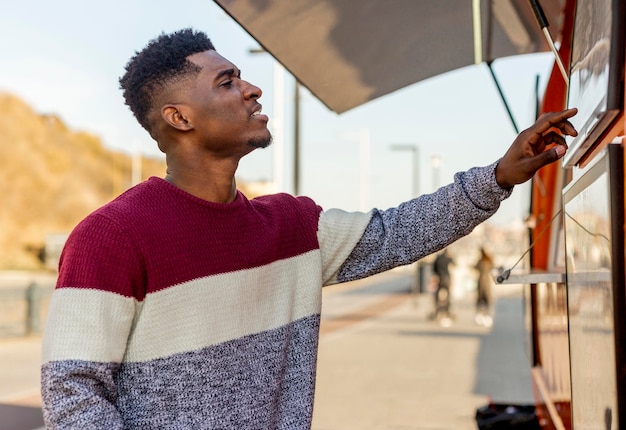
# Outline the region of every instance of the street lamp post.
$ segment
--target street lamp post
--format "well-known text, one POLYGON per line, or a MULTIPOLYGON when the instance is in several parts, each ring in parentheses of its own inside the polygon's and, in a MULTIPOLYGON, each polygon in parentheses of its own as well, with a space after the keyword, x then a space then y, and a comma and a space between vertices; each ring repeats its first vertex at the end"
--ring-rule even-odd
POLYGON ((414 144, 392 144, 391 147, 392 150, 403 151, 409 151, 413 153, 413 168, 412 170, 413 174, 412 197, 416 197, 419 196, 419 177, 420 173, 419 168, 419 147, 414 144))
MULTIPOLYGON (((419 147, 415 144, 392 144, 390 149, 398 151, 409 151, 413 153, 413 174, 412 197, 419 197, 419 177, 420 173, 419 168, 419 147)), ((425 282, 423 282, 423 273, 424 267, 419 261, 416 264, 415 282, 412 285, 412 292, 415 294, 424 292, 425 282)))
POLYGON ((294 75, 294 111, 293 123, 294 125, 294 143, 293 162, 294 170, 293 174, 294 188, 294 195, 300 195, 300 84, 297 78, 294 75))
MULTIPOLYGON (((284 191, 284 109, 285 104, 284 85, 285 68, 275 59, 273 74, 273 101, 274 107, 272 115, 273 157, 273 184, 274 192, 279 192, 284 191)), ((294 161, 294 186, 297 195, 299 169, 298 162, 294 161)), ((253 48, 249 50, 249 54, 255 54, 268 53, 263 48, 253 48)), ((299 144, 299 137, 296 137, 294 142, 295 148, 294 152, 296 160, 299 158, 298 148, 299 144)), ((297 112, 294 127, 299 134, 299 112, 297 112)), ((296 80, 296 90, 298 84, 296 80)), ((298 98, 299 94, 295 96, 298 98)))
POLYGON ((433 184, 433 191, 436 191, 440 186, 440 176, 442 160, 442 156, 438 154, 434 154, 436 155, 432 155, 431 160, 432 171, 433 179, 432 178, 433 184))
POLYGON ((359 186, 360 192, 359 207, 361 211, 365 212, 372 208, 369 207, 370 185, 370 148, 371 144, 370 137, 370 132, 369 128, 365 127, 356 132, 351 132, 341 133, 344 138, 357 141, 359 145, 359 174, 360 172, 359 186))

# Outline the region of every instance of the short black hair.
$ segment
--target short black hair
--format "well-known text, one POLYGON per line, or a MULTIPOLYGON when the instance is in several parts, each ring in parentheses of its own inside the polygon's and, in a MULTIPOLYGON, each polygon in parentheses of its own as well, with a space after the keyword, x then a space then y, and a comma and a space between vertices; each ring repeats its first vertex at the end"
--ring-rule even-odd
POLYGON ((125 101, 142 127, 151 133, 148 116, 156 96, 163 87, 174 79, 185 75, 198 73, 201 68, 187 60, 188 56, 209 50, 215 50, 214 46, 205 33, 186 28, 170 34, 162 34, 149 42, 144 49, 136 53, 128 62, 125 68, 126 72, 119 80, 125 101))

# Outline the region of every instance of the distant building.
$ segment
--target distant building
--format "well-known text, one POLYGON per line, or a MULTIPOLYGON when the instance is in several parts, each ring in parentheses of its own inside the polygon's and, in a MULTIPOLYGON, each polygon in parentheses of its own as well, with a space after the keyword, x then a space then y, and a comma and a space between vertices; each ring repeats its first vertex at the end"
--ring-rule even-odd
POLYGON ((57 270, 61 253, 69 234, 65 233, 55 233, 51 234, 46 235, 44 251, 44 257, 43 261, 46 268, 52 270, 57 270))
POLYGON ((270 194, 274 192, 273 187, 273 182, 264 180, 258 181, 248 181, 242 180, 237 182, 238 188, 249 198, 253 198, 257 196, 265 195, 270 194))

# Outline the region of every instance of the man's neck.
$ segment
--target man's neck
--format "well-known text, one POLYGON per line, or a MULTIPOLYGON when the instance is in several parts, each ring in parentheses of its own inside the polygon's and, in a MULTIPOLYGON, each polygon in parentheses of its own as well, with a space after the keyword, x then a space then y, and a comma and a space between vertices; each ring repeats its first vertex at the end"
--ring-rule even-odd
POLYGON ((217 203, 230 203, 237 197, 236 184, 234 176, 205 175, 196 175, 187 173, 183 174, 172 172, 168 170, 168 172, 164 179, 170 183, 186 192, 204 200, 217 203))

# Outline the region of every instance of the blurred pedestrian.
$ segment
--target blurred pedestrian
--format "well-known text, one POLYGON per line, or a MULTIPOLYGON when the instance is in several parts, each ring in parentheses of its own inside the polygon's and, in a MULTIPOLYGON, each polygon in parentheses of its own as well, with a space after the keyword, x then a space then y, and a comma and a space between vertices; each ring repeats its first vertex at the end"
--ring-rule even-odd
POLYGON ((454 263, 452 258, 448 255, 448 250, 446 248, 438 254, 433 264, 433 271, 437 276, 437 288, 435 292, 435 308, 434 317, 442 326, 449 326, 452 321, 452 315, 450 311, 450 293, 451 279, 449 266, 454 263))
POLYGON ((480 250, 481 255, 475 267, 478 272, 476 310, 475 319, 476 323, 490 328, 492 324, 492 292, 493 280, 492 276, 493 264, 493 260, 485 250, 483 247, 480 250))

